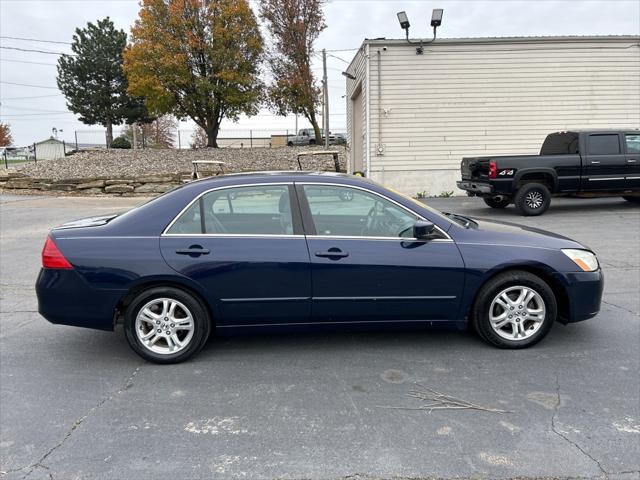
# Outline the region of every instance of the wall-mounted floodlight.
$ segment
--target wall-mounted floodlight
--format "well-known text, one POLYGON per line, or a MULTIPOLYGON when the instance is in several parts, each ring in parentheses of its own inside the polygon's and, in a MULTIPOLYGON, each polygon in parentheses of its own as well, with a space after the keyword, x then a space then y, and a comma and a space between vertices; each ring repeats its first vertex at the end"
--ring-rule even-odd
POLYGON ((402 29, 407 30, 410 28, 410 23, 408 19, 408 17, 405 11, 402 11, 397 13, 398 20, 402 29))
POLYGON ((433 9, 432 14, 431 23, 430 25, 435 28, 441 25, 442 21, 443 13, 443 9, 433 9))
POLYGON ((352 74, 345 71, 341 72, 343 76, 344 76, 349 79, 354 80, 356 79, 356 76, 352 75, 352 74))
POLYGON ((416 49, 416 54, 419 55, 423 54, 423 44, 433 42, 436 38, 436 32, 437 28, 442 24, 443 9, 435 9, 432 11, 431 24, 433 28, 433 38, 429 41, 425 42, 421 40, 418 42, 412 42, 409 38, 409 30, 410 24, 406 12, 402 11, 397 13, 397 16, 400 23, 401 28, 405 30, 406 38, 407 42, 411 44, 419 43, 419 45, 416 49))

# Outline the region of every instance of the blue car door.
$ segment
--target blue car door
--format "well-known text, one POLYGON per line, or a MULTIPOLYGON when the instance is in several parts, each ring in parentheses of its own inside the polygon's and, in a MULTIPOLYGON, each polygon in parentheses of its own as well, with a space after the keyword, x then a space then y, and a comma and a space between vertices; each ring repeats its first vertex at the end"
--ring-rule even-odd
POLYGON ((453 241, 441 230, 435 239, 425 241, 412 239, 412 228, 418 216, 395 202, 372 191, 340 185, 310 183, 296 185, 306 229, 312 270, 312 317, 315 322, 355 322, 360 323, 456 320, 464 283, 464 267, 462 257, 453 241))
POLYGON ((219 188, 204 194, 196 200, 167 228, 160 241, 161 251, 166 262, 179 273, 198 283, 213 307, 217 328, 308 322, 310 318, 311 277, 308 251, 302 229, 298 204, 291 184, 258 184, 256 185, 219 188))

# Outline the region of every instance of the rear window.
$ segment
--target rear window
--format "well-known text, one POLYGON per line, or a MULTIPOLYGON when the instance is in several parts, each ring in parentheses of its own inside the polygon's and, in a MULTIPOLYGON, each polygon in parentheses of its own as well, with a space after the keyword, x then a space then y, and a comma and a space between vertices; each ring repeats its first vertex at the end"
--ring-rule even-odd
POLYGON ((562 132, 548 135, 545 140, 541 148, 540 155, 554 155, 573 154, 577 154, 579 150, 578 147, 578 133, 574 132, 562 132))
POLYGON ((603 155, 620 154, 619 136, 616 134, 602 134, 600 135, 590 135, 589 140, 588 153, 592 155, 603 155))

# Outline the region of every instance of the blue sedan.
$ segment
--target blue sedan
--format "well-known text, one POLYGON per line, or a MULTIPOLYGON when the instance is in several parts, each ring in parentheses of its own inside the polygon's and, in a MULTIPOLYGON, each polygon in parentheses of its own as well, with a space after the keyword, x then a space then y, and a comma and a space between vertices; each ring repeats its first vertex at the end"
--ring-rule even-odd
POLYGON ((128 343, 142 358, 159 363, 178 363, 202 350, 212 331, 219 335, 284 331, 292 332, 322 329, 420 328, 444 323, 462 328, 469 325, 488 343, 501 348, 523 348, 535 344, 547 334, 556 320, 566 324, 590 318, 599 312, 604 280, 595 254, 579 242, 542 230, 437 211, 366 179, 340 174, 293 172, 222 175, 186 184, 124 214, 90 218, 66 224, 52 230, 44 245, 41 270, 36 285, 40 313, 52 323, 107 330, 122 322, 128 343))

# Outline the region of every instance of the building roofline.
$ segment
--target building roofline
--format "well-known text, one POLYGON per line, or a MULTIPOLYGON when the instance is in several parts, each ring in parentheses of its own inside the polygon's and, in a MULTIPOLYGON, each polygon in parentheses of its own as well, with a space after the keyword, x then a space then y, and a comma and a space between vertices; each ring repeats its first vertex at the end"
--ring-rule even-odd
MULTIPOLYGON (((538 36, 506 37, 477 37, 445 38, 437 39, 431 43, 431 38, 427 38, 421 39, 425 42, 429 42, 433 45, 478 44, 522 43, 542 43, 565 42, 569 43, 578 42, 618 42, 623 41, 640 43, 640 35, 603 35, 601 36, 538 36)), ((415 46, 408 43, 406 39, 398 38, 389 39, 385 38, 377 38, 373 39, 364 39, 362 45, 400 45, 415 46)), ((420 38, 412 38, 411 41, 420 41, 420 38)))

